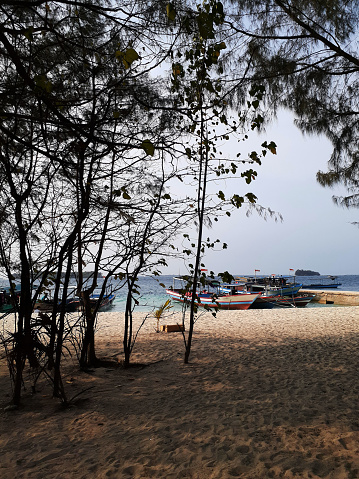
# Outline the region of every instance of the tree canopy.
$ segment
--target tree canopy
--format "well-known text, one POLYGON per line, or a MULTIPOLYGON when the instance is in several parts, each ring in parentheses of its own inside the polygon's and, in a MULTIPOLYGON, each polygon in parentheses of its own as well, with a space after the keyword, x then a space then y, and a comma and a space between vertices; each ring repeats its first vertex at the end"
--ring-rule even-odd
POLYGON ((333 144, 333 153, 330 159, 328 172, 318 172, 318 180, 323 185, 331 185, 336 182, 343 182, 348 188, 348 196, 344 201, 347 205, 356 204, 358 199, 351 189, 357 189, 358 167, 358 80, 359 58, 357 45, 359 5, 357 1, 342 2, 338 0, 267 0, 263 1, 251 0, 236 0, 230 2, 230 13, 227 17, 226 23, 231 40, 231 47, 233 51, 227 58, 227 71, 233 83, 232 98, 232 105, 240 103, 243 98, 243 90, 248 83, 256 80, 267 86, 267 111, 274 112, 280 107, 290 108, 296 114, 296 123, 302 131, 311 134, 325 134, 333 144))

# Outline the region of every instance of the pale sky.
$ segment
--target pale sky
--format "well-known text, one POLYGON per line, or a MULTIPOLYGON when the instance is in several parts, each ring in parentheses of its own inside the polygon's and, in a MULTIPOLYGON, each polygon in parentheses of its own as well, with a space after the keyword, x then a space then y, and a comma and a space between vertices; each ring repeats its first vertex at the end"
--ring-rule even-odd
MULTIPOLYGON (((250 191, 257 195, 258 203, 282 214, 284 222, 276 222, 270 218, 266 221, 255 213, 247 218, 244 211, 238 210, 229 218, 223 218, 204 234, 228 244, 228 250, 207 253, 203 260, 207 267, 216 273, 227 270, 233 274, 254 274, 254 269, 259 269, 261 274, 289 274, 289 269, 311 269, 324 275, 359 274, 359 228, 350 223, 359 220, 359 215, 356 209, 344 209, 335 205, 332 200, 332 195, 343 193, 345 189, 335 190, 321 187, 316 180, 317 170, 327 170, 327 162, 331 153, 331 144, 325 137, 305 136, 294 126, 292 113, 283 111, 260 138, 256 135, 250 142, 242 143, 240 147, 243 152, 254 149, 260 150, 261 141, 272 140, 277 144, 277 155, 268 154, 262 165, 257 167, 258 177, 251 185, 246 185, 243 180, 236 180, 236 185, 227 185, 227 191, 234 189, 239 195, 250 191)), ((183 261, 170 261, 169 267, 163 274, 183 274, 187 272, 183 261)), ((237 152, 238 142, 230 140, 230 148, 237 152)), ((226 184, 219 187, 226 193, 226 184)))

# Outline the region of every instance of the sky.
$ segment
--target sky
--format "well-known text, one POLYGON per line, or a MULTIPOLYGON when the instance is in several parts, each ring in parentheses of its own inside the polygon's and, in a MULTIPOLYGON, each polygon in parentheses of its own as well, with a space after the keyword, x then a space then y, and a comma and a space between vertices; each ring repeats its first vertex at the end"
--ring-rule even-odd
MULTIPOLYGON (((243 180, 237 179, 235 185, 222 184, 220 188, 225 192, 234 191, 241 195, 251 190, 258 198, 258 204, 280 213, 283 217, 283 221, 266 220, 254 213, 248 218, 242 208, 229 217, 221 218, 205 235, 225 242, 229 246, 224 250, 207 252, 202 260, 208 270, 213 270, 216 274, 226 270, 233 274, 253 275, 255 270, 260 270, 261 275, 279 274, 284 275, 291 274, 290 269, 307 269, 316 271, 323 275, 332 275, 359 274, 359 228, 351 223, 359 220, 359 212, 355 209, 346 209, 336 206, 332 199, 333 194, 340 195, 346 193, 343 187, 334 189, 324 188, 316 182, 316 174, 318 170, 326 171, 332 149, 329 141, 323 136, 304 136, 293 122, 294 118, 291 112, 281 111, 271 125, 267 126, 265 133, 257 134, 247 142, 241 144, 240 149, 243 153, 247 150, 258 149, 264 140, 273 141, 277 144, 277 155, 267 154, 262 165, 257 168, 258 178, 249 187, 243 180)), ((185 274, 187 270, 183 260, 171 260, 165 274, 185 274)), ((234 152, 238 152, 238 144, 236 140, 230 140, 229 149, 234 152)))

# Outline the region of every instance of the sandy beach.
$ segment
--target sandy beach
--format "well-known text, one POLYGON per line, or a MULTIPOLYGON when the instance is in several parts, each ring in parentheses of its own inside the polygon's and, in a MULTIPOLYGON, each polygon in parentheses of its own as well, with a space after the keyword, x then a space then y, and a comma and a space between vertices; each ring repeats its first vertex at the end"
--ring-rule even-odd
MULTIPOLYGON (((5 359, 0 362, 0 479, 120 478, 215 479, 238 478, 318 478, 349 479, 359 477, 359 306, 276 310, 254 310, 218 313, 217 319, 207 312, 196 321, 190 364, 183 364, 184 347, 182 333, 156 333, 156 319, 149 317, 140 332, 132 356, 134 366, 126 370, 122 368, 101 368, 81 373, 74 358, 64 362, 64 378, 69 398, 78 395, 68 409, 60 409, 58 400, 51 398, 51 384, 41 379, 35 395, 28 388, 23 395, 23 406, 18 410, 6 409, 12 394, 5 359)), ((122 313, 101 313, 98 320, 97 355, 122 359, 122 313)), ((161 324, 174 324, 182 319, 178 313, 163 320, 161 324)), ((145 314, 135 313, 135 324, 140 324, 145 314)))

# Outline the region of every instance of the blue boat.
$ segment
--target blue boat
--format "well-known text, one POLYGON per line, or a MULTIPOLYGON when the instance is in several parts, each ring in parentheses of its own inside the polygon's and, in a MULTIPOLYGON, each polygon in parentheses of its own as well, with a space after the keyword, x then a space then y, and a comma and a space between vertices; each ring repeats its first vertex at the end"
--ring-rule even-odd
POLYGON ((333 281, 331 283, 327 283, 323 282, 326 280, 322 279, 318 282, 309 284, 303 284, 303 288, 306 289, 321 289, 336 288, 342 285, 340 284, 342 283, 337 283, 334 281, 338 278, 335 276, 329 276, 327 277, 333 281))
MULTIPOLYGON (((234 286, 238 292, 260 292, 266 296, 289 296, 296 295, 301 288, 303 284, 294 282, 288 282, 286 277, 273 275, 268 277, 240 277, 235 279, 234 286)), ((223 285, 221 291, 226 292, 226 285, 223 285)))

